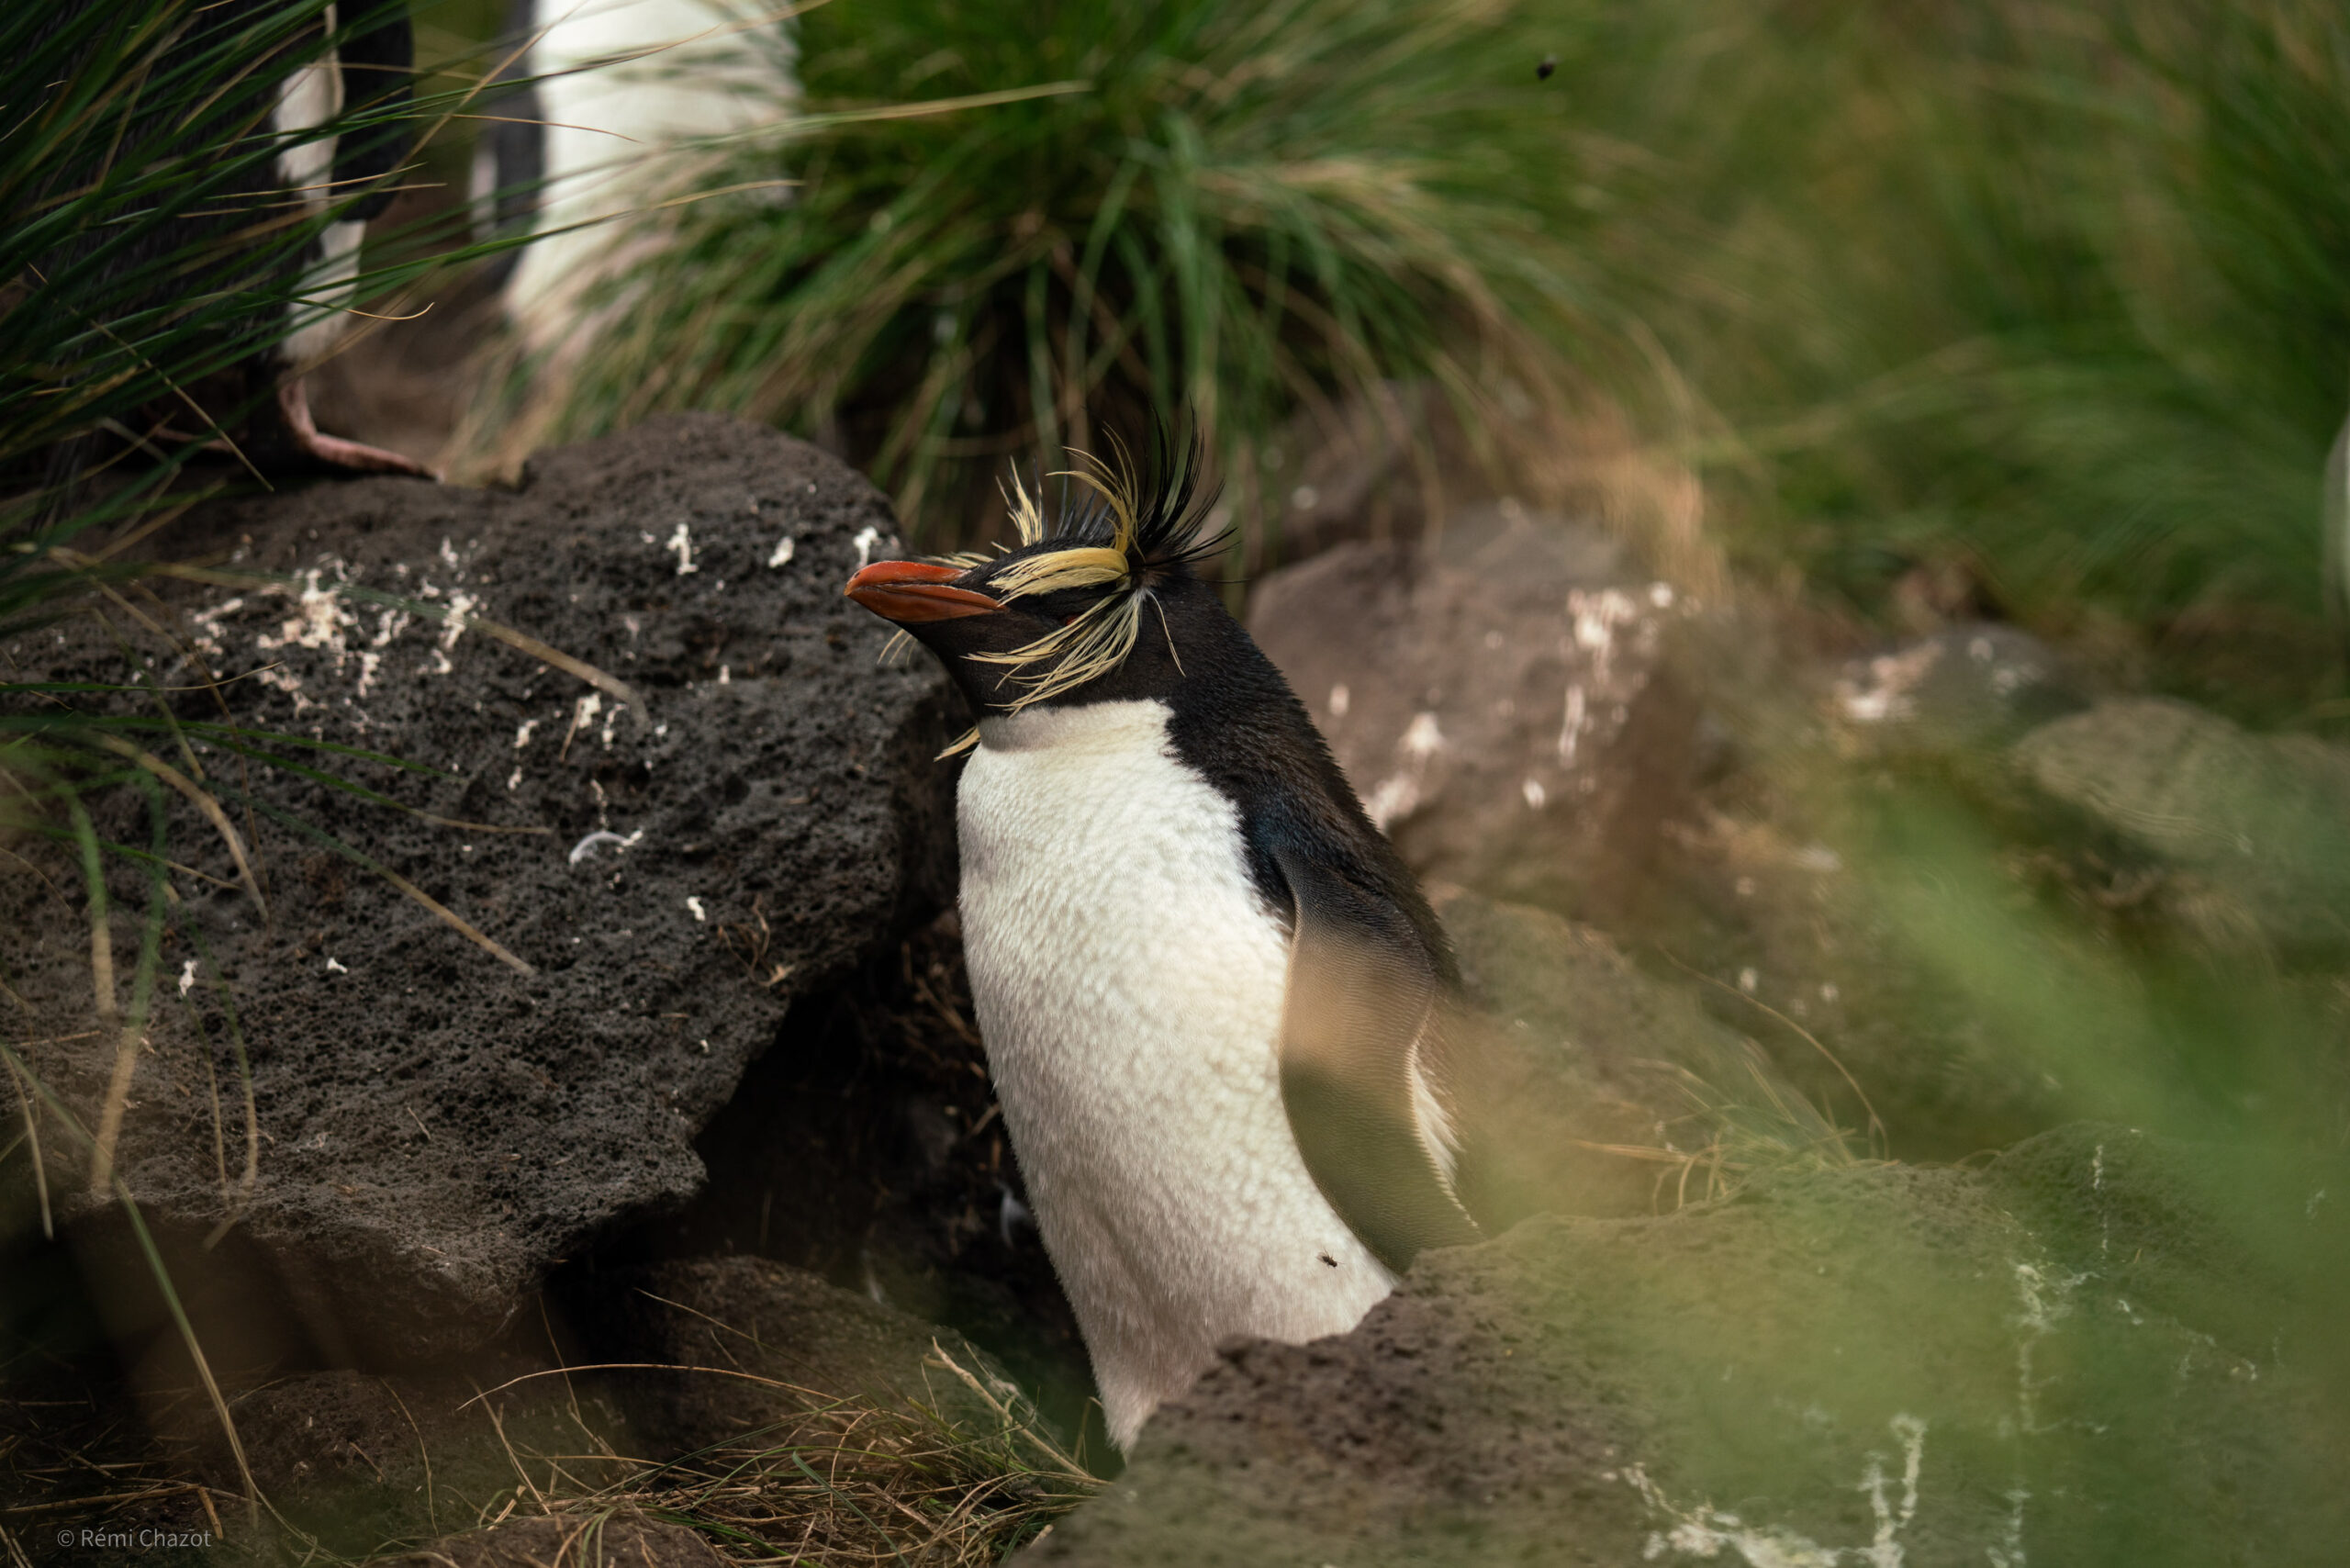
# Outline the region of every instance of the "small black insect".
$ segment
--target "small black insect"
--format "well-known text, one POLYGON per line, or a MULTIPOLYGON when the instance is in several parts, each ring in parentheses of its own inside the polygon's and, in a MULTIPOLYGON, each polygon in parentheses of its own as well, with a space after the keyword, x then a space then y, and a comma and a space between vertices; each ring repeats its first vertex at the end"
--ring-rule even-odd
POLYGON ((1326 1253, 1320 1253, 1319 1258, 1322 1262, 1333 1268, 1338 1267, 1337 1260, 1326 1253))
POLYGON ((1548 80, 1557 69, 1558 59, 1555 54, 1545 55, 1536 68, 1537 80, 1548 80))

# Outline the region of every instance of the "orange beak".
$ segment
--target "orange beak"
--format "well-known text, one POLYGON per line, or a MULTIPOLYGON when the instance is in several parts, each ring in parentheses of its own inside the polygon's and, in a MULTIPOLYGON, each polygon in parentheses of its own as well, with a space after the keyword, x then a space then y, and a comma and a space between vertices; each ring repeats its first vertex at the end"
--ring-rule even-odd
POLYGON ((869 610, 898 624, 927 622, 990 613, 1001 608, 999 602, 985 594, 952 585, 963 574, 962 568, 929 563, 904 561, 874 562, 855 573, 844 592, 869 610))

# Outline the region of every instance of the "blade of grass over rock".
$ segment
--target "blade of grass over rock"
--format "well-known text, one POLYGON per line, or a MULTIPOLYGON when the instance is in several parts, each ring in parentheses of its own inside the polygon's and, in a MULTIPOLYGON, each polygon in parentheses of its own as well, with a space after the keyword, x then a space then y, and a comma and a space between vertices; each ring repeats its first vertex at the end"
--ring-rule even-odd
POLYGON ((248 802, 269 818, 377 876, 483 950, 526 977, 535 976, 538 970, 416 886, 414 883, 333 835, 291 813, 260 800, 252 800, 248 802))
POLYGON ((32 1166, 43 1240, 54 1240, 56 1233, 45 1155, 41 1145, 32 1091, 26 1075, 12 1055, 6 1062, 11 1083, 16 1092, 25 1129, 24 1137, 28 1148, 32 1166))
MULTIPOLYGON (((266 1505, 252 1474, 233 1417, 162 1255, 129 1190, 118 1175, 109 1175, 106 1190, 123 1211, 182 1343, 188 1353, 237 1467, 253 1524, 259 1525, 259 1510, 266 1505)), ((13 1047, 0 1040, 0 1058, 19 1083, 31 1086, 51 1114, 75 1141, 90 1151, 94 1168, 98 1156, 97 1139, 81 1123, 70 1108, 45 1085, 13 1047)))
MULTIPOLYGON (((227 1187, 225 1157, 222 1161, 224 1215, 202 1244, 207 1251, 217 1246, 239 1219, 259 1180, 261 1132, 251 1062, 232 988, 221 971, 199 923, 189 922, 185 928, 195 946, 222 1013, 241 1089, 245 1135, 245 1158, 242 1170, 233 1193, 227 1187)), ((220 1130, 217 1103, 215 1108, 216 1152, 220 1130)), ((211 1071, 209 1052, 206 1056, 207 1074, 211 1071)))
POLYGON ((269 918, 267 902, 262 892, 241 836, 215 800, 193 781, 151 755, 114 735, 101 734, 93 737, 95 744, 133 761, 180 793, 206 817, 224 842, 244 884, 264 921, 269 918))
POLYGON ((140 780, 147 799, 151 831, 149 902, 138 962, 133 971, 131 1006, 122 1019, 115 1064, 103 1105, 93 1153, 91 1186, 93 1193, 106 1193, 112 1181, 114 1154, 145 1033, 161 946, 168 890, 162 854, 170 835, 162 790, 152 778, 142 775, 140 780))

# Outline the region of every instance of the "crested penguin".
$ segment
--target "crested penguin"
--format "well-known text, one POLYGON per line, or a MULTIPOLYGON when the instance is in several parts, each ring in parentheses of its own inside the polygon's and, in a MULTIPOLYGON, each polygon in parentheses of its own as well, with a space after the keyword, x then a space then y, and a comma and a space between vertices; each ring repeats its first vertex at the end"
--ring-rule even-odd
POLYGON ((1113 1441, 1124 1451, 1160 1402, 1183 1391, 1235 1336, 1302 1342, 1351 1329, 1423 1249, 1479 1238, 1454 1183, 1464 1132, 1453 1094, 1460 977, 1445 935, 1408 869, 1368 818, 1301 701, 1192 566, 1211 556, 1197 444, 1179 455, 1162 437, 1147 472, 1092 461, 1075 475, 1082 498, 1047 523, 1037 495, 1014 498, 1020 546, 994 555, 876 562, 855 573, 845 593, 934 652, 977 715, 976 741, 958 784, 959 905, 970 983, 990 1072, 1037 1224, 1086 1341, 1113 1441))

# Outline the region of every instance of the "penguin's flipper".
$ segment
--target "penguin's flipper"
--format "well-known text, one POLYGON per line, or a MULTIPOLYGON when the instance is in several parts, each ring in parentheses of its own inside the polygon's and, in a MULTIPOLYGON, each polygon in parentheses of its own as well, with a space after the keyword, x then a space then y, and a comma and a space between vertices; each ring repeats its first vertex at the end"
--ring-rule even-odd
POLYGON ((1449 1175, 1449 1136, 1424 1053, 1432 1053, 1444 1021, 1443 992, 1423 943, 1401 908, 1325 861, 1292 847, 1270 850, 1294 898, 1294 922, 1280 1055, 1281 1088, 1293 1135, 1316 1185, 1358 1238, 1393 1271, 1403 1272, 1421 1249, 1475 1242, 1482 1233, 1454 1194, 1449 1175))

